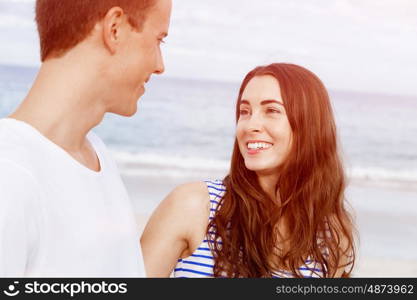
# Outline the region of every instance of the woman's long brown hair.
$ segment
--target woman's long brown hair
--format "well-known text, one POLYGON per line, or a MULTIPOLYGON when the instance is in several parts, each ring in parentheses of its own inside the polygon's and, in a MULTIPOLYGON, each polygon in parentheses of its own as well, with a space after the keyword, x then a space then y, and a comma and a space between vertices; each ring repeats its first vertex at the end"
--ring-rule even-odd
POLYGON ((336 128, 328 93, 319 78, 311 72, 297 65, 280 63, 255 68, 245 78, 241 86, 236 107, 236 120, 239 120, 239 107, 242 94, 249 81, 255 76, 270 75, 277 79, 292 132, 292 148, 284 163, 280 166, 279 177, 276 187, 281 200, 280 205, 263 191, 254 172, 246 168, 236 140, 234 146, 229 174, 224 180, 226 191, 214 218, 210 222, 208 228, 215 228, 215 232, 208 239, 215 258, 214 273, 215 277, 269 277, 279 268, 290 271, 297 277, 303 277, 298 268, 303 265, 306 259, 314 259, 323 271, 324 277, 333 277, 338 268, 349 266, 342 276, 349 277, 355 261, 354 230, 352 219, 344 204, 345 176, 344 171, 338 150, 336 128), (285 235, 277 229, 282 220, 289 232, 285 235))

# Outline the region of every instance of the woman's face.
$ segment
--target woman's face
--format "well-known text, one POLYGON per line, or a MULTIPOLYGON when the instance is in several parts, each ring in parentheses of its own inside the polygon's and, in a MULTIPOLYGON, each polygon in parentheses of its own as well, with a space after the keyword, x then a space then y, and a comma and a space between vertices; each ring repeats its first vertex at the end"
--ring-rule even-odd
POLYGON ((259 175, 266 175, 276 173, 278 168, 286 158, 291 148, 292 132, 286 113, 278 81, 273 76, 267 75, 253 77, 247 85, 242 95, 239 110, 239 116, 236 133, 237 138, 240 151, 244 159, 246 168, 255 172, 259 175))

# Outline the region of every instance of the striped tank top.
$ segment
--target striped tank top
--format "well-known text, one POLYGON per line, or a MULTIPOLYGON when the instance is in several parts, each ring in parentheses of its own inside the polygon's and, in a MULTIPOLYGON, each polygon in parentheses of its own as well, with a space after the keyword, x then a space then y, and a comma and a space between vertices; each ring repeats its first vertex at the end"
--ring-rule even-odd
MULTIPOLYGON (((207 278, 214 277, 213 271, 214 265, 214 257, 207 240, 214 232, 214 228, 209 228, 206 237, 195 251, 189 257, 180 259, 179 258, 173 273, 171 277, 182 278, 207 278)), ((205 181, 208 189, 209 195, 210 207, 209 222, 213 219, 217 208, 226 190, 221 180, 217 180, 213 181, 205 181)), ((306 278, 311 278, 315 277, 318 278, 323 277, 323 273, 319 266, 319 264, 313 260, 309 258, 304 265, 298 268, 301 274, 306 278)), ((288 278, 295 277, 292 272, 281 270, 276 270, 271 277, 275 278, 288 278)))

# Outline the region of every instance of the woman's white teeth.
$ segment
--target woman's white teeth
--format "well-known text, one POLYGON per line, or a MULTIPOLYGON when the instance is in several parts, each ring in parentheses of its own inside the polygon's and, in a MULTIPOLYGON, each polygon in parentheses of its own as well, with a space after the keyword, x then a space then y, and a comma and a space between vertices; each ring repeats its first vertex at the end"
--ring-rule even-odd
POLYGON ((248 143, 248 148, 251 149, 266 149, 271 147, 271 144, 267 143, 248 143))

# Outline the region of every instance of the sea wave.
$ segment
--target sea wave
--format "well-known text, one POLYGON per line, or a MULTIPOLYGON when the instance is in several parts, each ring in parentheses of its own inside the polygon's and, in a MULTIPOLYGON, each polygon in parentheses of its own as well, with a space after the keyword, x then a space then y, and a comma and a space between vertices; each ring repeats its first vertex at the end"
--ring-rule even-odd
POLYGON ((417 170, 403 170, 387 169, 375 167, 370 167, 354 166, 346 170, 349 178, 356 179, 374 181, 382 181, 411 182, 415 182, 417 185, 417 170))
POLYGON ((229 162, 223 160, 209 159, 201 157, 186 157, 162 155, 150 153, 134 153, 118 151, 112 151, 112 153, 122 174, 127 175, 132 175, 180 177, 192 177, 211 176, 215 175, 220 176, 226 175, 229 168, 229 162))
MULTIPOLYGON (((172 156, 149 153, 134 153, 119 151, 111 151, 117 163, 122 174, 129 175, 163 176, 178 177, 208 176, 219 175, 226 175, 230 166, 230 162, 225 160, 208 159, 203 157, 186 157, 172 156)), ((347 176, 351 179, 358 180, 375 181, 416 182, 417 185, 417 170, 405 170, 387 169, 374 167, 352 166, 346 169, 347 176)))

